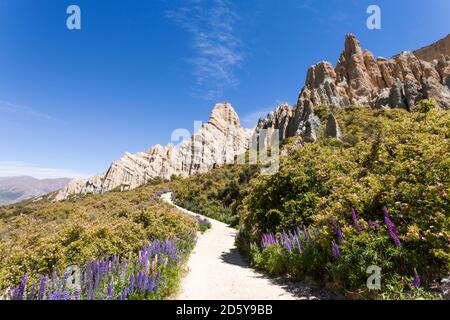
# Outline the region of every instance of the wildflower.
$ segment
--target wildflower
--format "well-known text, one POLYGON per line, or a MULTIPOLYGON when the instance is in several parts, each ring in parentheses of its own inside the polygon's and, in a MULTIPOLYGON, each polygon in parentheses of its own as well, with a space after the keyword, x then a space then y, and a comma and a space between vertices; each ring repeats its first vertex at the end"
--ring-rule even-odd
POLYGON ((130 277, 129 292, 132 293, 134 292, 134 275, 131 275, 130 277))
POLYGON ((112 300, 114 296, 114 278, 112 274, 111 273, 110 280, 108 286, 108 300, 112 300))
POLYGON ((156 289, 157 291, 160 284, 161 276, 161 271, 158 271, 156 281, 156 289))
POLYGON ((261 246, 262 248, 266 248, 271 245, 277 245, 277 241, 275 237, 272 233, 264 233, 262 237, 261 246))
POLYGON ((355 208, 354 210, 352 207, 352 214, 351 212, 353 222, 358 231, 358 233, 360 233, 364 230, 360 223, 356 214, 355 208))
POLYGON ((420 278, 415 268, 414 273, 414 279, 412 283, 411 284, 412 286, 416 288, 420 287, 420 278))
POLYGON ((386 208, 383 208, 384 218, 384 220, 388 230, 388 232, 393 242, 396 247, 400 247, 401 245, 400 239, 399 239, 398 235, 398 231, 396 227, 390 218, 388 212, 386 208))
POLYGON ((342 231, 338 226, 336 221, 333 216, 331 219, 331 224, 335 233, 336 234, 340 244, 341 243, 343 242, 343 236, 342 231))
POLYGON ((69 295, 68 291, 64 291, 58 298, 58 300, 62 300, 64 301, 69 300, 69 295))
POLYGON ((335 259, 338 259, 340 256, 340 252, 339 248, 335 242, 333 240, 332 245, 332 254, 335 259))
POLYGON ((154 275, 152 274, 149 279, 147 289, 147 290, 150 294, 154 289, 155 288, 154 281, 154 275))
POLYGON ((45 299, 45 295, 47 282, 47 275, 45 275, 41 277, 41 279, 40 284, 37 297, 37 300, 43 300, 45 299))
POLYGON ((121 294, 119 296, 119 300, 126 300, 128 295, 128 290, 125 286, 124 288, 123 286, 121 294))
POLYGON ((34 282, 31 287, 27 297, 27 300, 33 300, 34 294, 35 294, 36 282, 34 282))
POLYGON ((23 278, 22 279, 21 285, 20 285, 17 298, 19 300, 23 300, 25 292, 28 279, 28 274, 25 274, 23 278))

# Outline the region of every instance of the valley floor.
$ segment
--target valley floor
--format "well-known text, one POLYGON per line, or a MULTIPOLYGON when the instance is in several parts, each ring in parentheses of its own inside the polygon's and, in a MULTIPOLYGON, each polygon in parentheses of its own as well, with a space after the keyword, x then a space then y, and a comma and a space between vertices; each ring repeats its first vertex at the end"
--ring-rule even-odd
MULTIPOLYGON (((219 221, 207 218, 211 222, 212 228, 199 237, 197 244, 191 255, 187 265, 188 273, 182 281, 180 293, 174 298, 181 300, 278 300, 288 300, 301 299, 289 291, 287 286, 278 284, 275 280, 270 279, 250 267, 241 256, 235 245, 236 230, 219 221)), ((173 205, 186 214, 197 216, 201 216, 175 205, 171 199, 171 193, 167 193, 162 196, 163 200, 173 205)), ((303 299, 308 299, 307 295, 303 299)))

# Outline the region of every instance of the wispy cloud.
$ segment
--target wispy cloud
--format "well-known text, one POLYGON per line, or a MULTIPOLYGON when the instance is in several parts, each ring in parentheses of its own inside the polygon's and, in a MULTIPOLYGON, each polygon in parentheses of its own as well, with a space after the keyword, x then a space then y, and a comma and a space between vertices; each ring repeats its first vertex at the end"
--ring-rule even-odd
POLYGON ((257 110, 247 114, 242 117, 241 120, 242 125, 247 128, 252 128, 257 125, 258 120, 261 118, 265 118, 272 109, 268 109, 266 110, 257 110))
POLYGON ((282 102, 281 100, 277 99, 272 106, 265 108, 263 108, 257 109, 246 114, 240 118, 241 122, 242 125, 247 128, 252 128, 257 125, 257 122, 262 118, 266 118, 270 112, 276 110, 277 106, 279 106, 286 103, 287 102, 282 102))
POLYGON ((194 70, 193 74, 195 78, 196 84, 195 94, 203 96, 206 100, 212 100, 220 98, 225 90, 237 86, 239 81, 235 74, 235 70, 239 66, 243 59, 241 51, 241 42, 236 33, 235 26, 239 16, 231 7, 227 0, 184 0, 182 5, 175 10, 166 11, 165 16, 179 24, 192 35, 193 41, 192 45, 196 52, 196 56, 187 58, 187 61, 194 66, 194 70))
MULTIPOLYGON (((323 1, 313 0, 305 0, 298 4, 298 8, 305 11, 309 12, 319 24, 323 25, 328 31, 332 31, 336 26, 349 21, 349 15, 345 12, 335 6, 329 6, 325 12, 324 12, 323 8, 321 11, 318 7, 318 3, 323 1)), ((322 3, 319 4, 323 5, 322 3)))
POLYGON ((82 173, 67 169, 53 168, 42 167, 30 164, 24 162, 10 161, 0 161, 0 177, 17 176, 21 176, 25 175, 34 177, 40 179, 65 178, 87 178, 91 176, 90 174, 82 173))
POLYGON ((16 104, 8 101, 0 100, 0 111, 4 111, 13 113, 17 113, 29 116, 34 117, 40 118, 46 120, 53 120, 53 119, 50 115, 43 113, 37 111, 32 108, 25 106, 16 104))

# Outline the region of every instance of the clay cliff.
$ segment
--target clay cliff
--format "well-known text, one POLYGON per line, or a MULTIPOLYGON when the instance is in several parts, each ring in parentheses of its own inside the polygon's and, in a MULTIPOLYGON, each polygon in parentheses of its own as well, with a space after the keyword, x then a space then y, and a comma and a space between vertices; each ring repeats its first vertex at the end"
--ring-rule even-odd
POLYGON ((417 50, 413 51, 413 53, 418 59, 426 61, 431 62, 438 59, 443 55, 446 56, 444 55, 450 56, 450 34, 444 38, 434 43, 433 44, 417 50))
POLYGON ((415 53, 403 52, 389 60, 379 56, 376 60, 370 51, 362 49, 360 43, 352 34, 346 36, 344 50, 341 54, 335 67, 331 63, 324 61, 310 67, 307 73, 305 84, 300 93, 296 105, 292 108, 286 105, 281 105, 264 119, 260 119, 255 131, 271 128, 280 130, 280 137, 286 138, 296 135, 301 135, 308 140, 315 140, 316 131, 321 124, 314 115, 314 106, 321 105, 333 105, 340 107, 351 105, 360 105, 378 108, 404 108, 411 111, 415 108, 416 103, 423 99, 428 98, 434 99, 444 108, 450 108, 450 69, 449 36, 435 44, 419 50, 415 53))

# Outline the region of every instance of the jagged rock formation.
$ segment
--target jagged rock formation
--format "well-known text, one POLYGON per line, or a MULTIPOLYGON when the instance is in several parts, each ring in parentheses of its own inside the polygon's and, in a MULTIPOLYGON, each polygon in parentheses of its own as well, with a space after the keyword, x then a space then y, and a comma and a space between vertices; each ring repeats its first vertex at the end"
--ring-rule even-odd
POLYGON ((305 141, 314 141, 322 131, 319 120, 314 114, 314 106, 323 105, 333 105, 337 107, 352 105, 360 105, 381 108, 404 108, 411 111, 419 101, 425 98, 435 99, 443 108, 450 108, 450 69, 449 36, 435 44, 420 50, 416 51, 417 57, 414 53, 403 52, 389 60, 381 57, 375 59, 371 52, 362 50, 361 45, 354 35, 346 35, 344 50, 340 56, 335 69, 330 62, 323 61, 311 67, 308 71, 304 87, 300 93, 296 106, 292 108, 287 105, 281 105, 264 119, 260 119, 256 128, 256 133, 262 129, 279 129, 281 139, 297 135, 302 136, 305 141))
POLYGON ((450 56, 450 34, 444 38, 430 45, 420 49, 413 51, 414 55, 421 60, 431 62, 434 60, 440 59, 442 55, 446 56, 450 56))
POLYGON ((328 117, 325 133, 326 137, 337 138, 339 139, 341 136, 342 135, 341 132, 339 125, 335 117, 331 112, 328 117))
POLYGON ((248 129, 241 127, 239 118, 237 114, 230 104, 223 103, 216 105, 212 112, 208 122, 201 127, 198 133, 192 136, 190 140, 183 142, 180 147, 181 167, 181 172, 189 175, 193 175, 205 172, 212 168, 228 163, 233 163, 236 156, 244 153, 248 149, 252 132, 248 129))
POLYGON ((387 106, 392 108, 401 107, 412 110, 417 102, 424 98, 435 98, 443 107, 450 108, 450 90, 445 84, 450 73, 449 67, 450 57, 441 55, 438 60, 429 62, 418 58, 412 53, 404 52, 390 60, 382 58, 375 59, 371 52, 362 50, 359 42, 354 35, 347 35, 345 43, 345 50, 341 55, 335 69, 329 62, 322 62, 310 68, 305 85, 298 99, 297 108, 310 104, 317 105, 323 104, 340 106, 351 105, 365 105, 373 107, 387 106))
POLYGON ((208 122, 201 127, 197 134, 193 135, 190 140, 182 142, 178 151, 172 143, 165 147, 158 144, 147 151, 133 154, 127 153, 119 160, 114 162, 106 172, 86 180, 72 180, 67 187, 59 191, 55 198, 57 201, 67 199, 71 194, 102 193, 116 189, 125 190, 133 189, 146 183, 156 177, 168 179, 173 175, 186 176, 204 172, 216 166, 220 166, 226 163, 233 163, 236 156, 244 153, 248 149, 251 136, 251 130, 242 128, 237 114, 230 104, 223 103, 215 105, 208 122))

